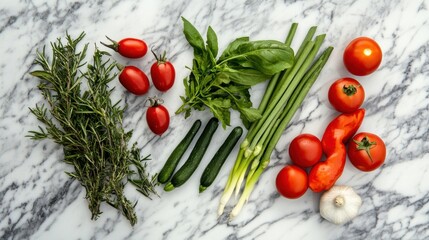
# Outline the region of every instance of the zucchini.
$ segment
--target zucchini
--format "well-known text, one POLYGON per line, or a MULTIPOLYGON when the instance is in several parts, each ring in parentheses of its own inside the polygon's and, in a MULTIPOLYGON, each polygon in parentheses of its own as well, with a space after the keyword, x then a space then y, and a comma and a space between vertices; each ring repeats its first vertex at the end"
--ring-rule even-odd
POLYGON ((211 118, 207 124, 204 130, 195 145, 187 160, 184 164, 174 175, 170 181, 165 185, 164 190, 166 191, 170 191, 177 187, 178 187, 185 183, 191 176, 197 168, 202 159, 215 132, 219 124, 219 120, 215 118, 211 118))
POLYGON ((201 177, 200 182, 199 192, 202 192, 213 183, 219 172, 224 163, 231 152, 240 138, 243 132, 242 128, 238 126, 233 129, 225 141, 215 154, 205 169, 201 177))
POLYGON ((179 162, 183 155, 184 154, 194 138, 200 128, 201 124, 201 120, 196 120, 188 132, 185 136, 173 151, 165 163, 158 175, 158 182, 163 184, 167 182, 171 177, 179 162))

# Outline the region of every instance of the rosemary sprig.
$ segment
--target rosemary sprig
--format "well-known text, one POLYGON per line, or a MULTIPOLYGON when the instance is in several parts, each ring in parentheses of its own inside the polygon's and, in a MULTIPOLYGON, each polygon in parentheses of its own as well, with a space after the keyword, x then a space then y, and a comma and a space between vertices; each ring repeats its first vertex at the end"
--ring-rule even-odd
POLYGON ((38 88, 48 104, 37 105, 29 109, 45 127, 39 126, 39 131, 30 131, 29 137, 35 140, 50 139, 63 146, 64 156, 64 161, 74 167, 74 172, 66 172, 70 177, 79 181, 86 191, 86 195, 93 220, 97 219, 101 213, 100 205, 105 202, 121 211, 133 226, 137 220, 133 205, 124 194, 124 187, 128 180, 136 184, 137 190, 148 197, 155 192, 154 188, 155 184, 154 178, 148 175, 145 162, 149 157, 140 157, 140 151, 135 144, 129 149, 128 144, 133 132, 123 130, 123 114, 126 108, 118 106, 120 102, 112 103, 110 96, 113 90, 107 84, 117 77, 116 62, 107 57, 108 53, 95 49, 91 63, 84 63, 88 47, 86 43, 81 51, 76 48, 86 34, 82 32, 75 40, 67 33, 64 45, 60 38, 51 43, 52 53, 52 59, 48 59, 44 47, 42 52, 38 51, 35 64, 42 68, 30 73, 41 80, 38 88))

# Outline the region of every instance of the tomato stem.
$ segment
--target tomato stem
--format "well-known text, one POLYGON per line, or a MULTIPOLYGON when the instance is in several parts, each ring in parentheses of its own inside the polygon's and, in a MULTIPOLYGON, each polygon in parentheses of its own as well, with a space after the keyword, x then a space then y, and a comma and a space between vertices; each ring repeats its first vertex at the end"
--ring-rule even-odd
POLYGON ((150 103, 150 107, 155 107, 164 103, 164 100, 155 96, 153 97, 148 97, 145 102, 145 106, 148 101, 150 103))
POLYGON ((372 155, 371 157, 370 149, 376 146, 378 144, 375 141, 371 142, 369 140, 366 135, 361 141, 357 141, 355 140, 353 141, 357 144, 356 149, 360 151, 360 150, 364 150, 368 155, 371 161, 372 162, 373 162, 372 155))
POLYGON ((119 43, 116 41, 112 39, 107 36, 106 37, 110 42, 111 40, 111 44, 108 44, 101 42, 100 43, 105 46, 117 52, 119 47, 119 43))
POLYGON ((151 50, 151 51, 155 58, 158 64, 158 65, 162 63, 166 63, 167 62, 166 55, 166 51, 165 51, 160 55, 158 56, 153 49, 152 47, 151 50))
POLYGON ((343 87, 343 91, 347 96, 351 96, 355 94, 356 94, 357 90, 355 86, 351 84, 351 85, 348 86, 344 85, 343 87))

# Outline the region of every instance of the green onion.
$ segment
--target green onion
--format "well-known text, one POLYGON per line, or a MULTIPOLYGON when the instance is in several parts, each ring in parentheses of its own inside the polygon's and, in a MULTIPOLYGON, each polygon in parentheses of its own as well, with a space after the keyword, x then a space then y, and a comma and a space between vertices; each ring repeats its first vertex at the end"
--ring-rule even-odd
MULTIPOLYGON (((262 115, 261 119, 253 123, 249 130, 245 139, 242 143, 233 168, 230 174, 224 191, 220 200, 218 211, 219 217, 223 212, 225 207, 231 196, 234 191, 236 196, 242 191, 239 201, 233 209, 230 215, 230 220, 238 215, 246 201, 248 200, 252 191, 260 176, 269 163, 271 154, 285 129, 301 104, 329 58, 333 48, 329 47, 315 60, 317 54, 325 38, 324 34, 317 36, 312 40, 317 28, 312 26, 308 31, 295 57, 295 62, 292 67, 284 71, 273 76, 268 85, 265 93, 258 108, 262 115)), ((285 42, 290 45, 297 29, 297 24, 293 23, 285 42)))

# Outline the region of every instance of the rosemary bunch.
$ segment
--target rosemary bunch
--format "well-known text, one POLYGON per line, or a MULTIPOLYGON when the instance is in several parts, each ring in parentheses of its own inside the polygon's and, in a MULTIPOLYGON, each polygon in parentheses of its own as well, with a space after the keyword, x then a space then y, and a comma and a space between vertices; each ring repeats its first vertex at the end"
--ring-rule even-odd
POLYGON ((95 49, 91 63, 84 63, 88 47, 86 43, 81 51, 76 48, 86 34, 82 32, 76 39, 72 39, 70 35, 66 34, 64 45, 60 38, 51 44, 52 52, 52 58, 48 59, 44 47, 42 52, 38 51, 35 64, 42 68, 30 73, 41 80, 38 88, 48 104, 37 105, 30 110, 44 126, 37 131, 30 131, 29 137, 36 140, 50 139, 63 146, 64 156, 64 161, 74 167, 74 172, 66 172, 70 177, 79 181, 86 191, 86 195, 93 220, 98 218, 101 213, 100 205, 105 202, 116 208, 134 225, 137 220, 133 205, 124 194, 124 187, 128 180, 137 186, 137 190, 148 197, 152 194, 156 194, 154 189, 155 183, 155 176, 149 178, 144 161, 149 157, 140 157, 140 151, 135 144, 129 147, 129 141, 132 135, 132 131, 123 131, 123 115, 125 108, 119 106, 120 101, 112 103, 110 96, 113 90, 107 84, 117 76, 116 67, 116 62, 107 57, 108 53, 95 49))

